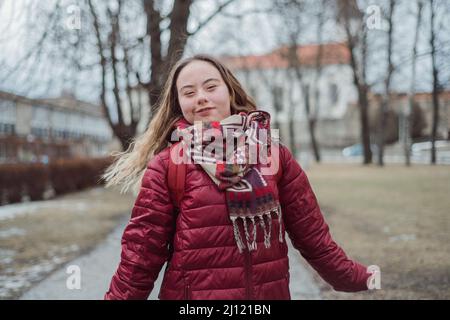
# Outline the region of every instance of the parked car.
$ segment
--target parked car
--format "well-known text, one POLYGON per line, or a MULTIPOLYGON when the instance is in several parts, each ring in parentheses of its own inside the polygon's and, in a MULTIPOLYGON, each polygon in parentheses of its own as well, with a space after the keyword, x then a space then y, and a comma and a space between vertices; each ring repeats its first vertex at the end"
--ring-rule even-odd
MULTIPOLYGON (((421 142, 412 144, 411 149, 412 153, 417 153, 429 151, 431 150, 432 145, 431 141, 424 141, 426 142, 421 142)), ((450 141, 446 140, 439 140, 435 141, 435 146, 436 150, 443 151, 450 151, 450 141)))
MULTIPOLYGON (((359 143, 347 147, 342 150, 342 154, 346 157, 361 156, 363 155, 363 145, 360 143, 359 143)), ((371 144, 371 150, 373 154, 376 154, 378 152, 378 148, 376 144, 371 144)))
MULTIPOLYGON (((437 162, 441 163, 450 164, 450 141, 446 140, 436 140, 435 143, 437 162)), ((430 140, 425 142, 415 143, 411 145, 411 156, 420 159, 427 159, 430 157, 432 144, 430 140)))

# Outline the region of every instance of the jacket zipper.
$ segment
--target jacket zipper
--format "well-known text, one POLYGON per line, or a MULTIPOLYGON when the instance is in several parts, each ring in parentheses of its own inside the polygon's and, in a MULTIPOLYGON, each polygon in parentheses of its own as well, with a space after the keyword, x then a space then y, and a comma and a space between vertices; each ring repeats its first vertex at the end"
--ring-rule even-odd
POLYGON ((244 248, 245 252, 245 259, 246 279, 246 295, 248 300, 253 300, 253 291, 252 272, 252 259, 251 252, 244 248))
POLYGON ((185 300, 191 300, 190 293, 190 285, 185 285, 185 300))
POLYGON ((184 300, 191 300, 190 289, 190 285, 188 281, 186 273, 183 274, 184 293, 184 300))

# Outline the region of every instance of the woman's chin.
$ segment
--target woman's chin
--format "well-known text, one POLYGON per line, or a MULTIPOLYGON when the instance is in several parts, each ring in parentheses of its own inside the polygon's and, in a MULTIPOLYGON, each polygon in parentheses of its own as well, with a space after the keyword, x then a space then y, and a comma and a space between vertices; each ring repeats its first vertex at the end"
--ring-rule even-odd
POLYGON ((219 121, 217 116, 211 115, 206 115, 208 116, 196 117, 194 121, 208 122, 215 121, 219 121))

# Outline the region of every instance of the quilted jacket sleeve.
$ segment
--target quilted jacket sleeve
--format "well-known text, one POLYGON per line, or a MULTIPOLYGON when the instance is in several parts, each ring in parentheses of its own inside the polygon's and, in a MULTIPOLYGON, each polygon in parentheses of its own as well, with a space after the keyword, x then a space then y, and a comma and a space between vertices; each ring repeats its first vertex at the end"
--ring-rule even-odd
POLYGON ((147 299, 154 285, 156 279, 169 254, 168 245, 172 239, 173 229, 173 206, 168 196, 167 177, 167 169, 168 161, 163 161, 160 153, 150 161, 144 175, 140 191, 135 202, 130 220, 124 231, 121 242, 122 246, 121 261, 111 281, 110 287, 104 298, 109 299, 147 299))
POLYGON ((285 146, 280 146, 280 156, 283 174, 278 186, 286 230, 294 246, 323 279, 337 291, 353 292, 367 290, 367 280, 370 275, 366 272, 366 267, 348 258, 343 250, 334 241, 322 214, 316 198, 305 173, 289 151, 285 146))

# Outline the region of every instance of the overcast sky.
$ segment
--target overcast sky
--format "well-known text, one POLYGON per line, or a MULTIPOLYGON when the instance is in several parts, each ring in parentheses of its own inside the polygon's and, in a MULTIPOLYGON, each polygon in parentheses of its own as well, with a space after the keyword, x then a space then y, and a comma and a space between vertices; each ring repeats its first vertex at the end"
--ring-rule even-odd
MULTIPOLYGON (((241 19, 219 16, 215 18, 203 29, 188 41, 185 55, 204 52, 216 55, 228 54, 233 55, 261 54, 272 50, 286 41, 281 35, 284 25, 282 20, 274 14, 250 14, 241 19)), ((66 65, 58 65, 58 59, 51 57, 35 66, 37 62, 31 61, 20 66, 36 75, 34 82, 27 81, 27 74, 18 74, 1 83, 6 71, 0 64, 0 89, 33 96, 58 96, 62 89, 74 91, 81 98, 92 101, 97 99, 98 95, 99 72, 75 73, 66 65), (54 80, 50 87, 42 84, 49 83, 48 79, 54 80)), ((39 3, 41 7, 44 3, 37 0, 2 0, 0 4, 0 63, 4 62, 9 69, 35 44, 46 28, 44 23, 35 25, 32 30, 28 27, 24 7, 33 9, 28 13, 34 15, 34 9, 39 3)), ((394 63, 410 59, 415 23, 415 1, 401 0, 394 17, 395 23, 394 45, 396 52, 394 63)), ((382 78, 385 73, 385 32, 382 25, 381 29, 370 30, 369 36, 372 53, 370 64, 369 77, 372 82, 382 78)), ((192 11, 189 28, 193 30, 199 21, 204 20, 216 7, 216 1, 198 0, 192 11)), ((430 57, 426 56, 418 59, 418 90, 431 90, 430 57)), ((237 0, 225 10, 232 13, 245 12, 256 7, 263 8, 272 1, 266 0, 237 0)), ((394 83, 398 90, 409 90, 410 64, 406 63, 394 75, 394 83)), ((419 53, 429 51, 429 10, 423 10, 423 29, 420 35, 419 53)), ((343 39, 333 20, 328 20, 324 30, 324 41, 339 41, 343 39)), ((315 41, 314 25, 306 20, 301 35, 301 43, 311 43, 315 41)), ((145 18, 132 24, 131 32, 141 32, 145 26, 145 18)), ((382 6, 386 4, 385 0, 361 1, 366 6, 373 4, 382 6)), ((170 10, 170 1, 159 1, 162 12, 170 10)), ((58 3, 67 10, 76 1, 62 0, 58 3)), ((57 0, 46 0, 45 4, 48 8, 49 15, 57 0)), ((448 14, 449 0, 438 0, 447 11, 440 10, 448 14)), ((447 80, 450 72, 448 65, 443 72, 447 80)), ((95 57, 86 56, 82 59, 95 61, 95 57)), ((60 56, 64 57, 73 54, 69 50, 60 56)), ((85 21, 81 20, 81 29, 86 29, 85 21)), ((63 11, 67 16, 68 20, 71 13, 63 11)), ((447 28, 449 22, 441 21, 447 28)), ((37 17, 33 16, 30 20, 37 21, 37 17)), ((450 35, 449 29, 443 37, 450 35)), ((67 28, 63 24, 59 28, 67 28)), ((67 33, 70 38, 70 32, 63 30, 67 33)), ((167 39, 167 33, 162 38, 167 39)), ((450 46, 449 40, 446 46, 450 46)))

